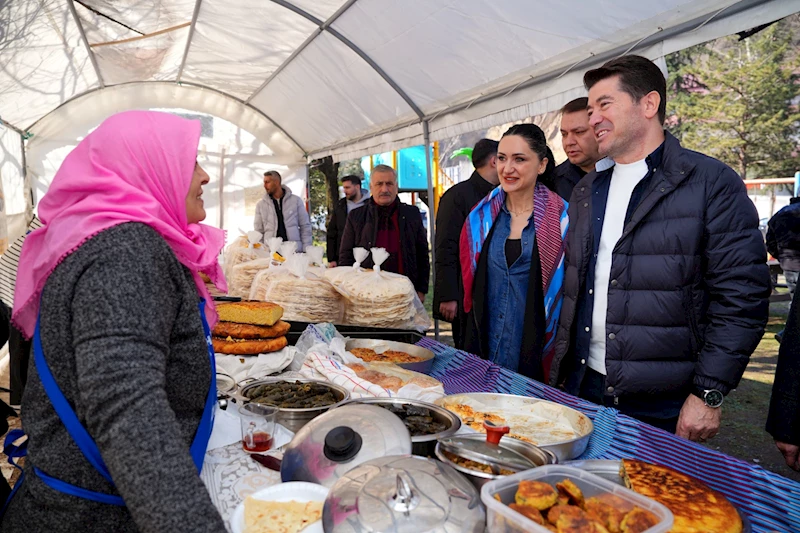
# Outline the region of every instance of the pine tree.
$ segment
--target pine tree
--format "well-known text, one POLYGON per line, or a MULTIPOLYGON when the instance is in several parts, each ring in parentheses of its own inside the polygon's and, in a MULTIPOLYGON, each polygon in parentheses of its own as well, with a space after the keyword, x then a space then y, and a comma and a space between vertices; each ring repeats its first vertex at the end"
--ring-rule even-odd
POLYGON ((798 105, 800 98, 800 56, 792 43, 797 21, 785 19, 742 41, 733 36, 692 48, 671 59, 674 70, 670 76, 669 129, 677 134, 685 146, 722 160, 747 178, 789 177, 799 170, 800 116, 798 105))

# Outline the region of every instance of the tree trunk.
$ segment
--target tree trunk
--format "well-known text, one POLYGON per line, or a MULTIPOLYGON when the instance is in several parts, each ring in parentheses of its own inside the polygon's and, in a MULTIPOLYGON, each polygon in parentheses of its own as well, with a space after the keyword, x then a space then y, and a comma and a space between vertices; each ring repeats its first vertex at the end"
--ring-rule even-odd
POLYGON ((331 155, 321 159, 318 168, 325 176, 326 188, 326 194, 328 218, 327 221, 329 222, 334 213, 335 207, 339 199, 339 190, 338 177, 339 163, 334 163, 331 155))

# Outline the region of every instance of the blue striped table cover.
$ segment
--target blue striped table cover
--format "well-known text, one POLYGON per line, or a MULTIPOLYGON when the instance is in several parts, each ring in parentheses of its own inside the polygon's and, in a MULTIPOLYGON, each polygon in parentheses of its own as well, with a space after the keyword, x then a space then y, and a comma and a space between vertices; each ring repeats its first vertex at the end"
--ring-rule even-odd
POLYGON ((477 392, 493 392, 539 398, 566 405, 584 413, 592 419, 595 429, 586 451, 579 459, 612 459, 633 458, 668 466, 696 477, 727 496, 747 515, 755 532, 762 533, 778 532, 785 533, 800 533, 800 483, 793 481, 754 465, 676 436, 619 413, 616 409, 600 406, 568 394, 464 352, 424 337, 417 344, 433 351, 437 355, 430 375, 443 382, 446 394, 477 392))

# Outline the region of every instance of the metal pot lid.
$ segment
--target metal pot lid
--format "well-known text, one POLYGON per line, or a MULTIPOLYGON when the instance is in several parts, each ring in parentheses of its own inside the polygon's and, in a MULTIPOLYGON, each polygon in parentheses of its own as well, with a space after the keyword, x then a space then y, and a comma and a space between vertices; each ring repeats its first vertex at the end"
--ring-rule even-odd
POLYGON ((346 472, 370 459, 392 455, 411 454, 411 436, 400 418, 380 407, 363 404, 350 404, 327 412, 315 418, 299 430, 285 450, 281 466, 281 481, 306 481, 330 487, 346 472))
POLYGON ((437 460, 414 456, 377 457, 347 472, 331 489, 323 509, 323 528, 326 533, 359 533, 364 532, 399 533, 441 533, 482 532, 485 527, 485 514, 476 488, 465 478, 451 467, 437 460))
POLYGON ((223 372, 218 371, 216 374, 216 386, 218 393, 227 394, 232 392, 237 388, 237 384, 233 377, 223 372))
POLYGON ((537 465, 523 455, 509 448, 499 444, 500 438, 511 430, 508 426, 498 426, 485 421, 484 426, 487 431, 487 436, 485 440, 456 437, 451 437, 439 439, 440 447, 445 451, 462 458, 490 466, 499 473, 500 468, 518 472, 535 468, 537 465))

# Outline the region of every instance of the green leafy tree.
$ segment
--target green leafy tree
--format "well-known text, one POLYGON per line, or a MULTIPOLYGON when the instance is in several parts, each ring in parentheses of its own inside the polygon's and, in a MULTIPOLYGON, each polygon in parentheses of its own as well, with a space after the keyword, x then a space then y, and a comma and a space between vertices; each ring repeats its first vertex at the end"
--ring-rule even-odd
POLYGON ((797 105, 800 95, 798 52, 793 44, 796 21, 783 20, 742 41, 732 36, 692 48, 669 60, 674 68, 669 80, 670 95, 668 128, 680 137, 685 146, 720 159, 739 172, 742 177, 787 177, 799 170, 798 143, 800 136, 800 116, 797 105))

